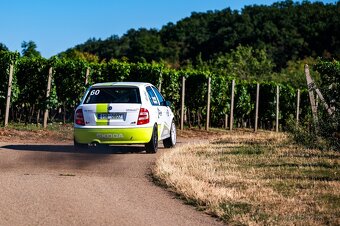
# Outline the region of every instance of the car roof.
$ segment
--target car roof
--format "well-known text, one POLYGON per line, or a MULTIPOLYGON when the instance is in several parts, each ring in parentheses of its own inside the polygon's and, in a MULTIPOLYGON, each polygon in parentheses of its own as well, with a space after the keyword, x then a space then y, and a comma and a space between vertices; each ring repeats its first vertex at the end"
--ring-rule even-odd
POLYGON ((153 84, 142 82, 107 82, 103 83, 97 83, 92 85, 91 87, 105 87, 122 86, 131 86, 144 87, 148 85, 152 85, 153 84))

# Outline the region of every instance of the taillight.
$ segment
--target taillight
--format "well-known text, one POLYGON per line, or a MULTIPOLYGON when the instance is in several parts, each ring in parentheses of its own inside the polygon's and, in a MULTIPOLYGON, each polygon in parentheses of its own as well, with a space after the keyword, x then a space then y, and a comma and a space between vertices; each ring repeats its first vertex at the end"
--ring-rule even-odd
POLYGON ((85 123, 83 114, 82 109, 78 109, 75 114, 75 124, 79 125, 83 125, 84 127, 85 123))
POLYGON ((148 110, 144 108, 140 108, 140 110, 138 118, 137 125, 141 125, 149 123, 150 119, 149 115, 149 111, 148 110))

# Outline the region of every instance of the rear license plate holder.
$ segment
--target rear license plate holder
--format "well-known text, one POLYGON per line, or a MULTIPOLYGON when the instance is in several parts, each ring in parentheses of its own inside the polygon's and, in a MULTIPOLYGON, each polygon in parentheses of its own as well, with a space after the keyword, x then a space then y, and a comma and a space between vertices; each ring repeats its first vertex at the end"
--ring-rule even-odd
POLYGON ((124 113, 99 113, 101 114, 97 114, 97 118, 100 119, 115 120, 124 120, 124 113))

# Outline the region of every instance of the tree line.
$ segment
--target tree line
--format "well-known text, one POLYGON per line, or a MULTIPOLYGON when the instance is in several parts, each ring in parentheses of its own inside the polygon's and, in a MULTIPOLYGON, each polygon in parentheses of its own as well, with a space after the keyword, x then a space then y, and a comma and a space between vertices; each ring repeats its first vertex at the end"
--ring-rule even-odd
POLYGON ((131 29, 121 36, 113 35, 105 40, 93 38, 60 54, 71 56, 77 51, 84 53, 88 53, 98 56, 99 60, 121 59, 133 62, 143 62, 162 61, 176 68, 191 65, 200 65, 201 61, 207 62, 214 61, 240 46, 251 46, 254 50, 264 50, 271 61, 274 72, 279 72, 288 66, 290 61, 302 60, 308 57, 322 57, 340 59, 340 2, 333 4, 326 4, 319 2, 302 1, 302 3, 287 0, 269 5, 256 5, 246 6, 240 11, 236 11, 229 8, 201 13, 193 12, 191 16, 174 23, 168 23, 159 30, 155 29, 131 29))

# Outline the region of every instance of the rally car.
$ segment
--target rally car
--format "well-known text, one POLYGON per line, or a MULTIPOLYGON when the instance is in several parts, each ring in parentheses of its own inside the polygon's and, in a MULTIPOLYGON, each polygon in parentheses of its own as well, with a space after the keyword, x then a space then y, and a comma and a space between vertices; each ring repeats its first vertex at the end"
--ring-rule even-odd
POLYGON ((75 110, 74 125, 74 145, 76 150, 90 146, 102 145, 127 144, 145 144, 145 148, 148 153, 156 153, 158 149, 158 142, 162 140, 165 148, 170 148, 176 146, 176 127, 174 121, 174 115, 170 107, 170 102, 166 101, 156 87, 149 83, 129 82, 108 82, 106 83, 100 83, 92 85, 86 92, 80 104, 75 110))

